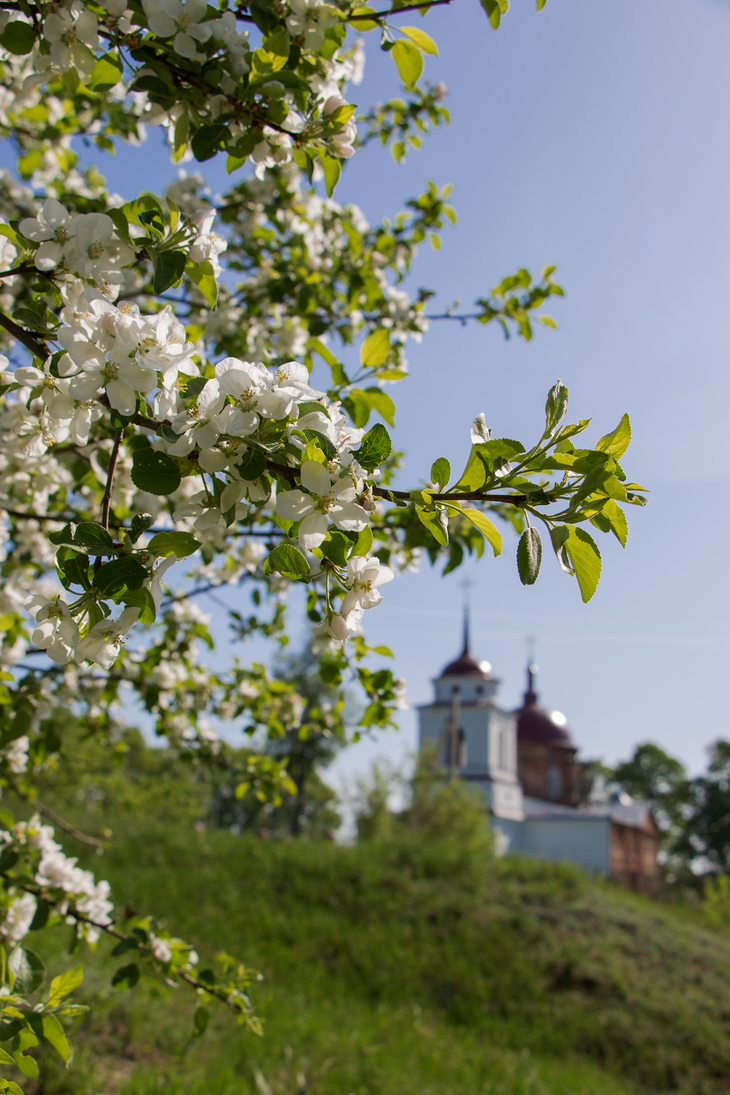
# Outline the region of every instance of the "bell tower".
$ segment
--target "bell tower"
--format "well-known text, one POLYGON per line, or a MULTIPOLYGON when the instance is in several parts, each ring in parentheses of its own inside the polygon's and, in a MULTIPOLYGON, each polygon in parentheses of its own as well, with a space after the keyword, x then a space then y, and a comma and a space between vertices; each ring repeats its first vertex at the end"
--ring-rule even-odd
POLYGON ((477 785, 483 792, 491 813, 496 820, 519 821, 523 820, 522 791, 517 772, 517 738, 515 716, 497 706, 496 696, 500 681, 493 676, 491 665, 485 661, 477 661, 470 652, 469 615, 468 606, 464 611, 463 648, 458 658, 447 665, 438 678, 434 680, 435 694, 433 702, 419 707, 419 746, 431 741, 436 749, 440 761, 451 773, 477 785))

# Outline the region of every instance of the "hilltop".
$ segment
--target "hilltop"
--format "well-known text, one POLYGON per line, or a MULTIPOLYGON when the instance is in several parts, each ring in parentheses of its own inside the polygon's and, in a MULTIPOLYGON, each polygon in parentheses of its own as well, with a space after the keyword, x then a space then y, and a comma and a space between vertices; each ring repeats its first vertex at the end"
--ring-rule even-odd
MULTIPOLYGON (((108 987, 118 959, 89 975, 84 989, 103 1004, 103 1015, 76 1037, 80 1053, 71 1071, 53 1075, 53 1095, 167 1093, 171 1095, 304 1095, 473 1095, 626 1095, 637 1092, 720 1095, 730 1087, 730 937, 670 907, 655 904, 589 878, 572 867, 509 857, 499 860, 463 852, 452 844, 410 840, 345 847, 326 842, 269 843, 225 832, 123 822, 111 852, 89 864, 114 884, 118 902, 168 917, 168 928, 199 944, 203 958, 222 948, 262 970, 266 979, 252 994, 266 1027, 263 1040, 243 1031, 218 1010, 204 1038, 189 1046, 192 1001, 149 982, 127 991, 108 987)), ((47 931, 36 935, 36 949, 57 947, 47 931)))

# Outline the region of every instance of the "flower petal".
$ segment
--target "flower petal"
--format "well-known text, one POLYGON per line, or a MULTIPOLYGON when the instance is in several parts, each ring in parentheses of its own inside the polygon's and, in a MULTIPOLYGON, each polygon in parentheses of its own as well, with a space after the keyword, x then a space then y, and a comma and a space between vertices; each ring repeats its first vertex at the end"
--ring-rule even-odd
MULTIPOLYGON (((276 505, 277 513, 286 520, 297 521, 313 512, 315 504, 310 496, 295 488, 278 495, 276 505)), ((325 528, 327 523, 325 517, 325 528)))
POLYGON ((299 534, 299 542, 303 549, 310 550, 320 546, 326 537, 328 528, 328 520, 326 515, 319 512, 315 512, 304 518, 301 524, 299 534))
POLYGON ((304 488, 314 494, 321 497, 329 492, 331 485, 331 479, 324 465, 316 461, 308 460, 303 462, 301 469, 301 483, 304 488))
POLYGON ((367 512, 361 507, 355 503, 348 502, 343 505, 333 507, 330 513, 331 519, 337 528, 347 531, 360 532, 369 524, 369 518, 367 512))

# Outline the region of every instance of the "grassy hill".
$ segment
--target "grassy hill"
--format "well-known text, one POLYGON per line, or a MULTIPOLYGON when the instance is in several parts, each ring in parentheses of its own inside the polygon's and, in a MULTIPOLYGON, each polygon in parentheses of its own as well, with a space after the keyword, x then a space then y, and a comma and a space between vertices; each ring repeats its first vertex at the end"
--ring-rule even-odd
MULTIPOLYGON (((190 1044, 193 1002, 188 994, 143 981, 134 991, 110 988, 111 974, 125 959, 90 964, 84 989, 101 1011, 77 1035, 78 1056, 70 1072, 55 1071, 42 1090, 47 1095, 363 1095, 624 1095, 641 1091, 698 1095, 725 1095, 730 1089, 730 938, 683 914, 593 881, 575 869, 514 858, 494 860, 461 852, 452 845, 411 841, 343 847, 325 842, 275 843, 175 826, 125 823, 116 829, 116 846, 101 859, 91 856, 88 864, 112 881, 118 902, 168 917, 168 927, 198 944, 203 959, 222 947, 260 969, 266 978, 253 994, 267 1034, 259 1040, 218 1009, 204 1038, 190 1044)), ((59 935, 47 930, 35 935, 35 949, 56 950, 59 935)))

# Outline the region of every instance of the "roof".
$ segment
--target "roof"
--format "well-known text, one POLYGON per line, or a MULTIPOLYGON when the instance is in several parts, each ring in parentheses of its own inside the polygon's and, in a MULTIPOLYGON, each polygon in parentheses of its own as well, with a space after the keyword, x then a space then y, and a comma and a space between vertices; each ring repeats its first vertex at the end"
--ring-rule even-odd
POLYGON ((576 821, 607 819, 632 828, 644 829, 651 817, 651 805, 645 802, 634 801, 629 804, 613 802, 573 807, 536 799, 529 796, 523 796, 523 807, 526 820, 553 819, 562 819, 576 821))
POLYGON ((517 731, 518 743, 527 742, 534 742, 569 748, 574 748, 574 746, 567 723, 561 712, 545 709, 537 704, 535 693, 529 691, 525 695, 525 704, 515 712, 517 724, 517 731))
POLYGON ((464 626, 463 649, 458 658, 446 666, 441 673, 439 679, 447 677, 474 677, 489 680, 493 680, 490 663, 483 661, 479 662, 471 655, 469 647, 469 614, 465 611, 464 626))

